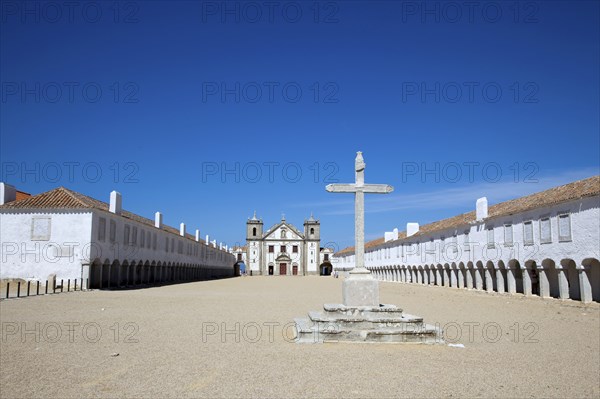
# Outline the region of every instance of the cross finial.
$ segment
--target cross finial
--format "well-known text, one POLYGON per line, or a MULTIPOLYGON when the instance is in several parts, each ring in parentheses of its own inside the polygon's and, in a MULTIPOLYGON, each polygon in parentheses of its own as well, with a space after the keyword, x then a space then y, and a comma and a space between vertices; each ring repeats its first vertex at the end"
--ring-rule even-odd
POLYGON ((365 169, 366 165, 363 158, 362 153, 361 151, 358 151, 355 160, 355 171, 358 172, 359 172, 365 169))
POLYGON ((282 211, 282 221, 285 221, 285 215, 282 211))

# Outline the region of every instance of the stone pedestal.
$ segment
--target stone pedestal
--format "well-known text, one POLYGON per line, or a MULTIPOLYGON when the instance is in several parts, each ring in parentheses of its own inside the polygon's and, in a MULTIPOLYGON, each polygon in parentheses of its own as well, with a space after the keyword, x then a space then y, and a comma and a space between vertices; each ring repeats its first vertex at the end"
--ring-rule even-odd
POLYGON ((360 277, 357 275, 352 274, 342 282, 342 292, 343 304, 347 306, 379 306, 379 282, 370 275, 367 277, 360 277))

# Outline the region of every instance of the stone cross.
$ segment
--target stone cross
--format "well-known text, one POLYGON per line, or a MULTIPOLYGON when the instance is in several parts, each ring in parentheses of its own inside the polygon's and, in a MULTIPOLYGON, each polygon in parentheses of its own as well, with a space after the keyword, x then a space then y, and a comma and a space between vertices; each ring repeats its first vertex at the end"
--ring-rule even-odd
POLYGON ((367 274, 371 272, 364 267, 364 193, 387 194, 393 192, 393 186, 382 184, 364 184, 364 170, 366 165, 362 156, 362 152, 358 151, 355 161, 355 184, 330 184, 326 186, 326 191, 337 193, 355 193, 355 268, 349 273, 358 274, 367 274))

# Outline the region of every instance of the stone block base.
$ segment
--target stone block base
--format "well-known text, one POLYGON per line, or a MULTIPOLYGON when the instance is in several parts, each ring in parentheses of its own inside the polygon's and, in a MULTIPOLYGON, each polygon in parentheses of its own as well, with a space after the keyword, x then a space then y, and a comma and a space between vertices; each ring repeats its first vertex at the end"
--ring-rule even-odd
POLYGON ((347 306, 371 306, 378 307, 380 303, 379 300, 379 281, 372 278, 362 279, 356 279, 351 276, 343 281, 342 291, 343 304, 347 306))

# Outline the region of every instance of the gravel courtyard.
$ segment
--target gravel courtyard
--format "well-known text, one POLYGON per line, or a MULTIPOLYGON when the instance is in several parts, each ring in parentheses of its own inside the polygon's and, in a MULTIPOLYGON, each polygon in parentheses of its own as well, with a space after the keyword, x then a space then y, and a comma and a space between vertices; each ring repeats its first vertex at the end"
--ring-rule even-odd
POLYGON ((321 309, 323 303, 341 303, 341 279, 326 277, 248 277, 132 290, 79 292, 0 301, 2 329, 0 360, 0 396, 4 398, 33 397, 328 397, 361 398, 413 397, 600 397, 600 306, 596 303, 587 306, 571 301, 546 300, 437 287, 416 286, 397 283, 381 283, 381 300, 423 317, 428 324, 439 323, 447 332, 446 345, 343 344, 300 345, 288 342, 293 317, 305 317, 308 311, 321 309), (447 343, 465 345, 454 348, 447 343))

